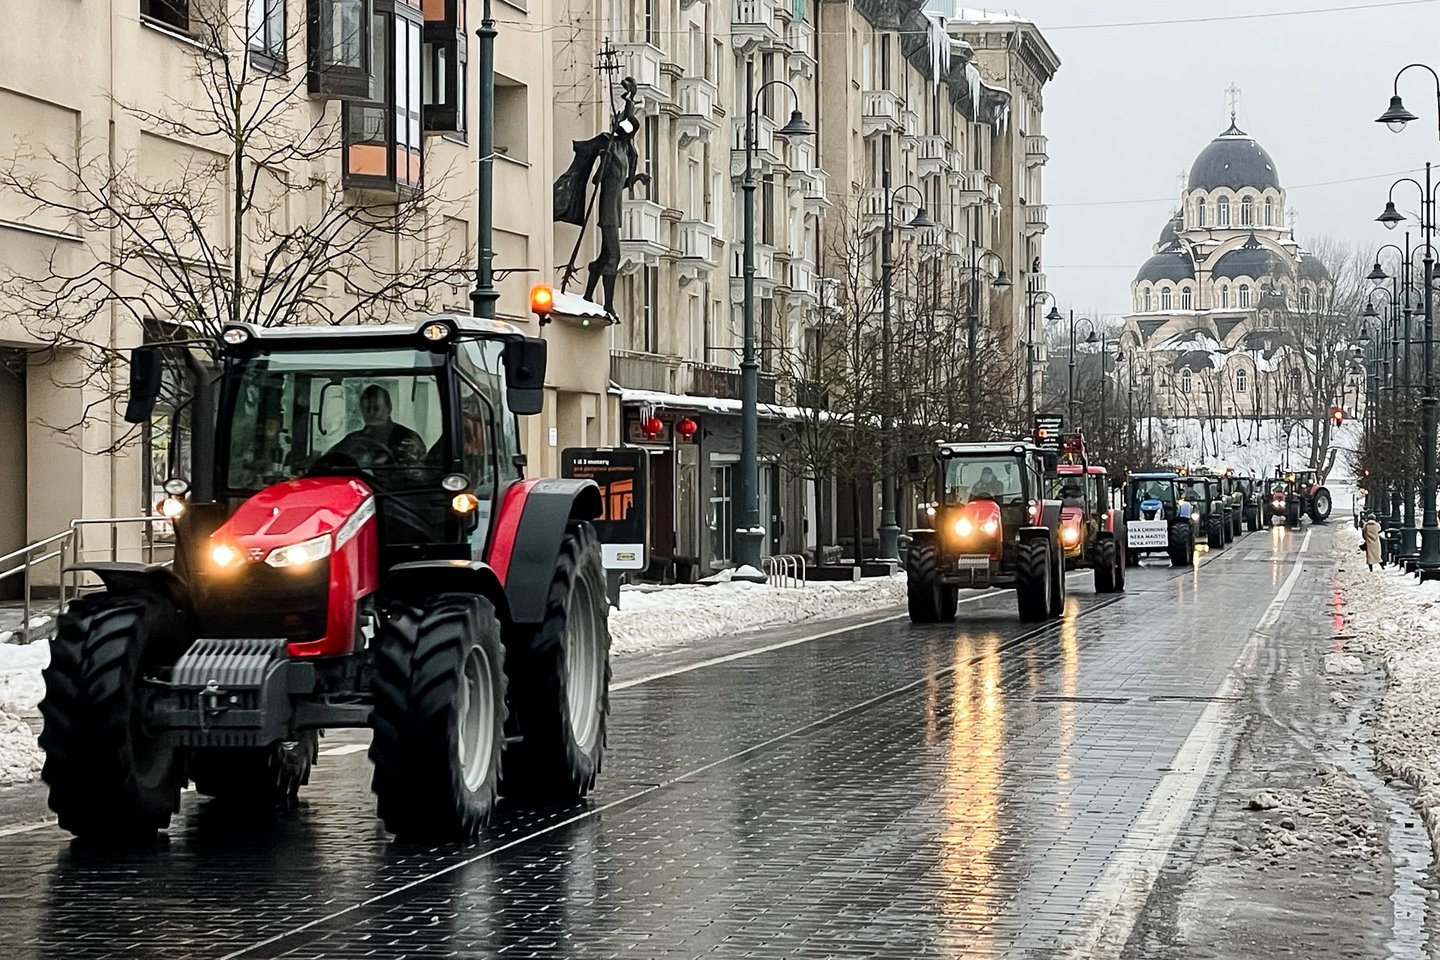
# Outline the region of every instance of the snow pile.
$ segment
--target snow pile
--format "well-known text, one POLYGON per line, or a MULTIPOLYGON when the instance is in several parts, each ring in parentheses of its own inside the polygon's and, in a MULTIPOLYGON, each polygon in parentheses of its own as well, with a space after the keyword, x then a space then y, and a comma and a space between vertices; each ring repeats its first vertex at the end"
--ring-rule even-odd
POLYGON ((41 640, 23 645, 0 643, 0 709, 22 713, 33 712, 43 695, 43 685, 40 672, 49 662, 49 642, 41 640))
POLYGON ((1344 527, 1332 539, 1338 566, 1337 576, 1343 589, 1344 636, 1340 638, 1346 652, 1380 656, 1388 678, 1379 713, 1375 751, 1381 765, 1416 788, 1434 849, 1440 850, 1440 719, 1440 626, 1440 584, 1425 583, 1392 569, 1368 571, 1358 548, 1360 533, 1344 527))
POLYGON ((34 734, 24 720, 5 709, 0 709, 0 785, 33 780, 38 776, 43 762, 43 754, 38 745, 34 734))
MULTIPOLYGON (((1198 468, 1234 468, 1244 473, 1266 477, 1274 476, 1278 464, 1294 469, 1310 466, 1310 438, 1308 421, 1294 426, 1288 435, 1283 428, 1294 421, 1275 419, 1214 419, 1193 417, 1142 419, 1137 424, 1138 436, 1143 440, 1153 438, 1158 464, 1178 464, 1198 468)), ((1337 428, 1332 428, 1330 445, 1338 451, 1329 481, 1333 482, 1353 475, 1348 453, 1360 444, 1362 428, 1358 419, 1348 419, 1337 428)))
POLYGON ((612 650, 616 655, 658 651, 698 641, 717 638, 774 625, 793 623, 817 617, 835 617, 898 606, 905 602, 905 576, 901 575, 841 583, 811 583, 802 588, 778 588, 763 584, 735 581, 706 586, 681 585, 623 590, 620 609, 610 611, 612 650))

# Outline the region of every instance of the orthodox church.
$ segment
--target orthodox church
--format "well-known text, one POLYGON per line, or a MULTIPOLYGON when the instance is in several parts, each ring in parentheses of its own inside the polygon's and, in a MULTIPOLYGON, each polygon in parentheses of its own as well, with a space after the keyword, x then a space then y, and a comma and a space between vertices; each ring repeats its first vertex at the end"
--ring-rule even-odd
POLYGON ((1323 263, 1307 255, 1294 238, 1284 190, 1274 162, 1265 148, 1236 125, 1233 108, 1230 127, 1204 148, 1191 166, 1178 211, 1164 224, 1150 258, 1141 266, 1132 285, 1132 313, 1126 316, 1122 347, 1134 361, 1134 373, 1151 415, 1174 417, 1277 417, 1305 409, 1297 357, 1287 346, 1281 319, 1287 314, 1316 311, 1329 302, 1334 282, 1323 263))

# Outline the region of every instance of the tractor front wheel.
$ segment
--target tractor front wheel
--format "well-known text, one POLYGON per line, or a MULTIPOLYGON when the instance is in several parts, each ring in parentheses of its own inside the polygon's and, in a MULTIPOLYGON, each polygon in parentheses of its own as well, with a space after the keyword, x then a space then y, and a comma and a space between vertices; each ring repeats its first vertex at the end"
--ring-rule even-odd
POLYGON ((1330 516, 1332 509, 1332 498, 1327 488, 1319 487, 1312 496, 1310 502, 1309 516, 1314 523, 1324 523, 1330 516))
POLYGON ((940 621, 944 604, 943 589, 939 583, 937 552, 934 544, 918 544, 912 543, 907 555, 906 567, 907 579, 907 602, 909 617, 913 624, 932 624, 940 621))
POLYGON ((1095 589, 1097 593, 1109 593, 1119 590, 1123 572, 1118 562, 1117 543, 1111 539, 1103 539, 1096 544, 1094 575, 1095 589))
POLYGON ((147 722, 148 673, 177 656, 184 641, 184 617, 174 606, 156 597, 141 595, 119 597, 102 594, 75 600, 59 620, 51 648, 51 662, 43 671, 46 694, 39 707, 45 723, 39 741, 46 754, 41 778, 49 785, 49 806, 57 813, 59 826, 81 838, 105 841, 144 840, 166 826, 179 807, 185 776, 180 752, 147 722))
POLYGON ((512 663, 511 680, 522 739, 506 759, 504 783, 507 795, 518 794, 542 803, 578 801, 589 792, 602 765, 609 708, 610 660, 609 603, 599 541, 589 523, 572 523, 566 531, 550 586, 545 618, 524 655, 512 663))
POLYGON ((1031 539, 1019 542, 1016 554, 1016 591, 1019 617, 1022 622, 1042 622, 1051 616, 1050 603, 1052 573, 1050 569, 1053 563, 1048 544, 1045 540, 1031 539))
POLYGON ((497 801, 504 736, 506 680, 499 622, 492 602, 478 595, 446 593, 415 602, 397 601, 389 608, 375 642, 371 756, 374 767, 372 786, 384 826, 402 840, 450 840, 472 838, 488 819, 497 801))
POLYGON ((1225 544, 1223 519, 1212 512, 1207 522, 1207 544, 1212 549, 1222 548, 1225 544))
POLYGON ((1194 546, 1192 528, 1190 523, 1183 521, 1170 526, 1169 534, 1168 553, 1173 567, 1188 567, 1193 564, 1194 546))
POLYGON ((312 767, 318 756, 318 732, 312 730, 303 732, 296 741, 283 741, 256 748, 201 748, 190 751, 189 772, 198 793, 249 810, 292 810, 297 805, 299 788, 308 783, 312 767))

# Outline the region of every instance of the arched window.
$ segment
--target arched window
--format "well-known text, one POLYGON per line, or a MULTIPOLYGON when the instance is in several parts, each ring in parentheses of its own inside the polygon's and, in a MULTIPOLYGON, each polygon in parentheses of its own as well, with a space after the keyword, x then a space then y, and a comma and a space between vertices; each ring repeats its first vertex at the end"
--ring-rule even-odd
POLYGON ((1192 375, 1191 371, 1188 367, 1182 370, 1180 381, 1180 388, 1182 393, 1189 394, 1192 388, 1192 375))
POLYGON ((1253 207, 1253 199, 1248 196, 1242 199, 1241 208, 1241 226, 1252 226, 1254 222, 1253 207))
POLYGON ((1151 290, 1148 286, 1143 289, 1143 312, 1152 312, 1152 297, 1151 290))
POLYGON ((1197 200, 1197 226, 1202 227, 1206 226, 1207 211, 1205 199, 1203 197, 1197 200))
POLYGON ((1291 369, 1289 372, 1289 388, 1292 396, 1299 394, 1301 387, 1301 375, 1299 369, 1291 369))
POLYGON ((1224 227, 1230 226, 1230 207, 1228 198, 1222 196, 1217 201, 1217 226, 1224 227))
POLYGON ((1251 292, 1248 284, 1241 284, 1239 288, 1239 307, 1242 309, 1248 309, 1251 305, 1251 292))
POLYGON ((1270 226, 1274 225, 1273 208, 1273 198, 1266 197, 1264 207, 1264 226, 1270 226))
POLYGON ((1167 287, 1162 287, 1160 294, 1160 309, 1163 311, 1168 311, 1172 309, 1172 295, 1171 288, 1167 287))
POLYGON ((1311 308, 1311 290, 1307 287, 1302 287, 1300 291, 1300 309, 1303 311, 1309 311, 1311 308))
POLYGON ((1230 290, 1228 285, 1222 285, 1220 289, 1220 305, 1221 309, 1230 309, 1230 290))
POLYGON ((1235 380, 1235 388, 1237 393, 1247 393, 1248 381, 1247 371, 1243 368, 1237 370, 1235 380))
POLYGON ((1192 292, 1191 287, 1187 286, 1181 289, 1181 310, 1191 310, 1193 301, 1192 298, 1192 292))

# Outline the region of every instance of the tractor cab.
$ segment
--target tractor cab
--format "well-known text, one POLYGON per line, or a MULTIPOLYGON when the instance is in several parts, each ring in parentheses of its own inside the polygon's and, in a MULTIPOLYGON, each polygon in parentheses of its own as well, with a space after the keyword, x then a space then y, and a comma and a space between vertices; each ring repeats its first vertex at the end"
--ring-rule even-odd
POLYGON ((1193 546, 1199 531, 1200 508, 1206 501, 1207 492, 1202 481, 1166 470, 1130 473, 1125 480, 1124 509, 1128 555, 1136 563, 1145 554, 1165 551, 1173 567, 1184 567, 1193 564, 1193 546))

